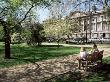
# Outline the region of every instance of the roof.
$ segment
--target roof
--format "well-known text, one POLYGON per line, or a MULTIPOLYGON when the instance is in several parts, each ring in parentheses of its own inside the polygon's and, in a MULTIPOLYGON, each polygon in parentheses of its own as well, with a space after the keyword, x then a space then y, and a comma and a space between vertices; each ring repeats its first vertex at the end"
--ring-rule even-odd
POLYGON ((87 13, 80 11, 73 11, 75 12, 70 12, 69 17, 72 18, 77 18, 81 17, 79 18, 89 17, 91 13, 92 16, 104 14, 107 12, 103 11, 91 12, 92 13, 86 12, 87 13))
POLYGON ((75 12, 70 12, 69 17, 71 18, 75 18, 84 16, 88 15, 84 12, 78 11, 73 11, 75 12))

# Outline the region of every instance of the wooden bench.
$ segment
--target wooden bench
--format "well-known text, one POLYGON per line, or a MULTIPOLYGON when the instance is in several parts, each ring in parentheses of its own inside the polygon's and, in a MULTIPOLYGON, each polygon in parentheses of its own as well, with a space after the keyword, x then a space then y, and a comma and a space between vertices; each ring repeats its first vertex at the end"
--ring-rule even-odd
POLYGON ((87 67, 86 68, 90 65, 98 64, 97 65, 100 63, 102 64, 102 62, 103 54, 104 50, 101 51, 97 52, 92 53, 94 54, 89 54, 85 60, 81 59, 77 59, 78 61, 78 67, 80 70, 81 66, 83 67, 87 67))

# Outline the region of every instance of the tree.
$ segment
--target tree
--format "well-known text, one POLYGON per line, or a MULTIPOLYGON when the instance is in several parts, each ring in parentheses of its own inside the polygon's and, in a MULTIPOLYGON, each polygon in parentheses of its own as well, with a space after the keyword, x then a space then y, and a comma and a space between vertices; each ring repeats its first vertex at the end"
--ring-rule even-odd
POLYGON ((109 2, 109 0, 104 0, 103 4, 104 4, 105 11, 107 12, 108 20, 109 25, 110 23, 110 5, 108 4, 109 2))
POLYGON ((0 0, 0 5, 1 3, 0 10, 0 24, 3 28, 4 32, 5 46, 5 58, 11 58, 10 53, 10 46, 11 40, 10 33, 13 28, 15 28, 16 25, 21 25, 22 23, 27 17, 31 10, 35 7, 39 5, 43 5, 48 6, 49 4, 50 6, 49 1, 45 0, 0 0), (21 11, 25 9, 25 6, 27 6, 26 11, 22 12, 21 11))
POLYGON ((3 42, 4 41, 3 36, 4 36, 3 27, 0 26, 0 41, 3 42))
POLYGON ((36 24, 32 24, 30 28, 31 32, 31 35, 28 40, 28 44, 31 45, 36 46, 36 43, 39 47, 40 46, 44 38, 44 30, 43 32, 44 28, 43 30, 43 25, 39 23, 34 23, 36 24))
POLYGON ((65 21, 64 20, 52 19, 48 19, 50 20, 45 20, 47 21, 43 22, 44 30, 46 34, 47 37, 54 37, 56 40, 58 44, 59 47, 59 41, 62 35, 64 34, 65 30, 64 31, 65 27, 65 21))
POLYGON ((66 35, 67 33, 68 37, 69 40, 69 36, 73 35, 74 33, 81 32, 82 28, 81 24, 80 23, 80 19, 78 19, 66 18, 66 24, 67 30, 66 35))
POLYGON ((59 35, 59 39, 63 37, 65 37, 62 39, 66 39, 65 36, 69 37, 67 38, 70 39, 70 36, 74 33, 81 31, 81 26, 79 26, 79 21, 76 19, 71 19, 68 17, 65 18, 60 20, 56 19, 51 19, 44 21, 43 26, 44 24, 44 30, 46 34, 47 38, 49 36, 53 36, 58 37, 59 35))

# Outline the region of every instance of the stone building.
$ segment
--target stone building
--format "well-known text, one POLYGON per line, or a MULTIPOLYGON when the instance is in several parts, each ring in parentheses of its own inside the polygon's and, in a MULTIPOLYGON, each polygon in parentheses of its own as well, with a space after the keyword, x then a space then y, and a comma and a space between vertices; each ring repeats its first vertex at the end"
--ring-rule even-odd
POLYGON ((110 25, 108 23, 107 16, 106 12, 102 11, 89 13, 79 12, 81 11, 74 11, 76 12, 71 12, 69 16, 71 20, 72 19, 76 19, 79 20, 79 23, 82 29, 81 32, 78 32, 74 34, 74 36, 79 37, 85 36, 86 37, 89 39, 106 39, 110 41, 110 25))

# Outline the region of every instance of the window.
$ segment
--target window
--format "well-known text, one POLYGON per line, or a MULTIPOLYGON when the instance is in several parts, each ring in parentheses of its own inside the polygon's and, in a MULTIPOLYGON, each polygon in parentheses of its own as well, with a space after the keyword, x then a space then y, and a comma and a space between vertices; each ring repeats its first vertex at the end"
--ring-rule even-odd
POLYGON ((103 30, 108 30, 107 23, 105 22, 103 22, 103 30))
POLYGON ((106 21, 107 17, 105 14, 103 17, 103 21, 106 21))
POLYGON ((105 38, 105 33, 103 33, 103 38, 105 38))
POLYGON ((110 38, 109 36, 110 36, 109 34, 106 34, 106 38, 110 38))
POLYGON ((92 23, 91 28, 92 31, 96 31, 96 28, 95 23, 92 23))
POLYGON ((102 19, 99 15, 97 18, 97 22, 100 22, 102 19))
POLYGON ((99 36, 96 34, 92 34, 92 38, 97 38, 99 36))
POLYGON ((97 29, 98 31, 102 31, 101 23, 97 23, 97 29))
POLYGON ((106 15, 104 15, 104 19, 106 19, 106 15))

